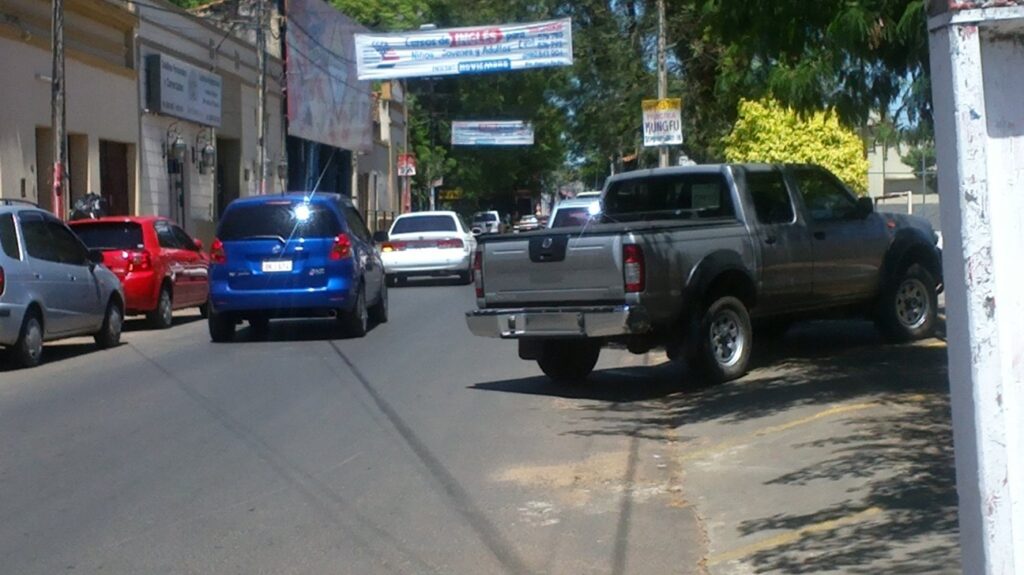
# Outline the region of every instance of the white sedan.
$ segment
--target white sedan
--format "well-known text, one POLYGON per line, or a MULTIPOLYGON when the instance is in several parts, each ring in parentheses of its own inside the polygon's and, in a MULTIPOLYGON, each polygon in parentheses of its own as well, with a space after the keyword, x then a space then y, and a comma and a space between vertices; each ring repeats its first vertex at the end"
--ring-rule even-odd
POLYGON ((464 285, 472 281, 472 259, 477 241, 458 215, 450 211, 434 211, 405 214, 396 218, 389 231, 387 240, 381 243, 380 250, 388 283, 393 286, 412 276, 444 276, 457 275, 464 285))

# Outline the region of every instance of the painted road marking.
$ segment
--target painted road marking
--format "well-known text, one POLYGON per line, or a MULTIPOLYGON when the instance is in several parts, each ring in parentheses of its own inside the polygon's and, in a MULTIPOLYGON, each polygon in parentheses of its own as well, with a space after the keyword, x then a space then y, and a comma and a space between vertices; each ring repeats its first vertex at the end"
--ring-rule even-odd
POLYGON ((681 457, 684 461, 696 459, 714 453, 742 445, 747 442, 760 437, 784 431, 825 418, 882 406, 876 402, 861 403, 834 406, 809 416, 772 426, 762 428, 752 432, 725 440, 711 446, 686 453, 681 457))
POLYGON ((736 560, 770 549, 793 543, 808 535, 826 532, 852 525, 882 514, 882 510, 877 507, 871 507, 852 515, 814 524, 795 530, 787 531, 757 542, 752 543, 726 552, 711 556, 708 561, 708 566, 736 560))

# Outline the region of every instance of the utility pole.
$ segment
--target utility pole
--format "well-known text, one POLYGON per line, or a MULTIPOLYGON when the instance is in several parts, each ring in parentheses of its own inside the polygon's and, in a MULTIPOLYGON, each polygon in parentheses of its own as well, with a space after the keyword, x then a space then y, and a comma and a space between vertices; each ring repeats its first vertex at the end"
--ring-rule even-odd
POLYGON ((266 116, 265 112, 266 98, 266 40, 265 33, 264 0, 256 0, 256 13, 257 25, 256 30, 258 75, 257 84, 258 97, 257 110, 257 149, 258 161, 257 194, 262 195, 266 194, 266 116))
POLYGON ((67 153, 65 130, 65 86, 64 63, 63 24, 64 13, 63 0, 52 0, 52 31, 51 37, 52 59, 51 90, 51 117, 53 160, 52 185, 52 209, 59 219, 64 219, 64 176, 67 153))
MULTIPOLYGON (((657 4, 658 16, 657 68, 658 76, 658 99, 663 100, 667 98, 667 82, 666 49, 665 10, 664 0, 658 0, 657 4)), ((659 148, 659 167, 667 167, 669 164, 669 151, 667 146, 663 144, 659 148)))

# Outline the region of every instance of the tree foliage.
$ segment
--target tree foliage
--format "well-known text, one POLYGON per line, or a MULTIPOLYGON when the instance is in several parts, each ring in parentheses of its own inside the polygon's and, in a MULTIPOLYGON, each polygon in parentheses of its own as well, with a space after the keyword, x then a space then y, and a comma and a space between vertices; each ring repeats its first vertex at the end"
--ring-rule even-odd
POLYGON ((739 107, 739 116, 731 133, 724 138, 724 150, 726 159, 731 162, 796 163, 810 163, 822 165, 834 173, 858 194, 865 194, 867 187, 868 162, 865 157, 863 143, 857 133, 841 125, 836 114, 820 112, 800 117, 793 108, 787 108, 772 100, 753 101, 742 100, 739 107))

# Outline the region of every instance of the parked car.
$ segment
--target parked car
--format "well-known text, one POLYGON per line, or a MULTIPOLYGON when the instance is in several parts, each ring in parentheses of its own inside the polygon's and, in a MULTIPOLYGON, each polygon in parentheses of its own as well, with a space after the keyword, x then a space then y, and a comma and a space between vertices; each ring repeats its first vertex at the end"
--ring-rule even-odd
POLYGON ((173 310, 198 307, 203 317, 208 314, 209 258, 203 251, 202 242, 191 237, 173 221, 160 217, 145 216, 141 217, 109 217, 72 221, 69 225, 89 248, 103 252, 104 263, 120 280, 124 288, 126 315, 145 314, 149 323, 155 328, 166 329, 173 324, 173 310))
POLYGON ((530 215, 522 216, 515 226, 515 230, 518 232, 523 232, 536 230, 542 227, 540 222, 536 216, 530 215))
POLYGON ((630 172, 610 178, 603 196, 601 221, 580 234, 553 230, 484 240, 475 256, 477 309, 466 314, 468 325, 475 335, 519 340, 519 357, 537 361, 542 371, 555 381, 583 380, 593 368, 603 345, 616 342, 639 354, 663 346, 672 358, 685 358, 712 381, 728 381, 746 373, 754 340, 754 321, 782 327, 794 319, 850 314, 873 318, 884 336, 896 342, 929 337, 935 329, 942 271, 936 233, 922 218, 876 213, 869 198, 858 198, 832 174, 819 166, 734 164, 682 167, 630 172))
POLYGON ((602 192, 601 190, 589 190, 587 191, 581 192, 576 195, 575 198, 580 199, 600 199, 602 192))
POLYGON ((471 224, 473 235, 478 236, 484 234, 495 234, 504 232, 500 216, 498 212, 493 210, 474 213, 471 224))
POLYGON ((370 321, 385 322, 388 316, 388 296, 381 259, 374 248, 370 232, 349 199, 334 193, 292 193, 287 195, 250 197, 235 200, 226 208, 211 246, 209 331, 213 342, 232 341, 238 323, 245 320, 258 335, 266 334, 271 318, 335 317, 349 335, 360 337, 367 333, 370 321))
POLYGON ((578 198, 561 200, 554 208, 548 220, 548 228, 580 227, 590 223, 599 212, 600 201, 594 197, 578 198))
POLYGON ((478 242, 455 212, 447 211, 406 213, 396 218, 388 233, 380 235, 380 249, 389 284, 396 285, 413 276, 443 276, 458 275, 462 283, 467 284, 472 281, 471 258, 478 242))
POLYGON ((124 316, 124 295, 117 277, 102 265, 102 253, 90 251, 68 227, 50 213, 32 205, 0 199, 0 344, 11 362, 26 368, 41 363, 44 342, 75 336, 92 335, 100 349, 119 344, 124 316))

